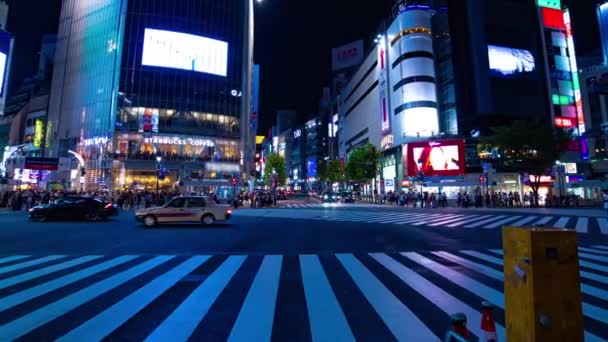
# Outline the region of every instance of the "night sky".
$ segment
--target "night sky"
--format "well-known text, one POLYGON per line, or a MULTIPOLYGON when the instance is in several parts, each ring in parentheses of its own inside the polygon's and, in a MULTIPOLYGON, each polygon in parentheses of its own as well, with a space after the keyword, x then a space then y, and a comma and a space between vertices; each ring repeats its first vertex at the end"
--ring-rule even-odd
MULTIPOLYGON (((322 87, 330 85, 331 59, 331 48, 359 39, 364 39, 367 48, 373 40, 381 21, 389 12, 391 0, 363 0, 356 2, 344 0, 309 0, 305 1, 283 0, 263 0, 262 4, 256 4, 256 41, 255 62, 261 65, 261 134, 274 123, 276 109, 294 109, 298 111, 301 120, 312 116, 317 109, 322 87)), ((41 35, 47 33, 56 33, 61 0, 8 0, 10 7, 8 28, 16 37, 9 92, 20 84, 23 78, 33 75, 36 71, 41 35)), ((598 30, 595 18, 595 5, 598 0, 570 0, 576 38, 577 52, 580 56, 599 48, 598 30)))

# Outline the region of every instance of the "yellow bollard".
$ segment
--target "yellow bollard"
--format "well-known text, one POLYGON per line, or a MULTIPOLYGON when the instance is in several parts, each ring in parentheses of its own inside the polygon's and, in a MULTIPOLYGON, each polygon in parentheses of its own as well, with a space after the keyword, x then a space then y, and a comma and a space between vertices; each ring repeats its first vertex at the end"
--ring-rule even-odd
POLYGON ((584 340, 579 267, 576 232, 567 230, 557 229, 504 227, 502 232, 504 259, 505 316, 507 340, 516 342, 521 341, 562 341, 575 342, 584 340))

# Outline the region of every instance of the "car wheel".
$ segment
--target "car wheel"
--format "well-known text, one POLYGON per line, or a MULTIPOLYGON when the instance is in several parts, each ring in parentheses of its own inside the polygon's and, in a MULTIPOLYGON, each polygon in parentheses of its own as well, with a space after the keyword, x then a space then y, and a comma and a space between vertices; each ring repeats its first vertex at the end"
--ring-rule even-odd
POLYGON ((47 220, 46 216, 45 216, 42 214, 38 214, 32 217, 31 218, 32 221, 41 222, 43 222, 47 220))
POLYGON ((99 221, 101 218, 98 212, 92 211, 94 212, 86 212, 84 216, 85 220, 90 221, 99 221))
POLYGON ((157 225, 157 221, 155 217, 151 215, 149 215, 144 217, 143 222, 146 227, 153 227, 157 225))
POLYGON ((214 215, 207 214, 202 217, 202 220, 201 220, 204 225, 210 225, 214 223, 215 219, 213 216, 214 215))

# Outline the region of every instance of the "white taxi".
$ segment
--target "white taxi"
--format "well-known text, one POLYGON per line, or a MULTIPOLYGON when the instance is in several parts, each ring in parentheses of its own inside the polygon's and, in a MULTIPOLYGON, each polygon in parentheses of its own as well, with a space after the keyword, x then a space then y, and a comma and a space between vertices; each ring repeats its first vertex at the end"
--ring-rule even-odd
POLYGON ((206 197, 175 197, 164 205, 160 207, 147 208, 136 211, 136 219, 148 227, 152 227, 162 223, 201 223, 205 225, 210 225, 217 221, 224 221, 228 220, 232 214, 232 207, 228 205, 221 205, 206 197))

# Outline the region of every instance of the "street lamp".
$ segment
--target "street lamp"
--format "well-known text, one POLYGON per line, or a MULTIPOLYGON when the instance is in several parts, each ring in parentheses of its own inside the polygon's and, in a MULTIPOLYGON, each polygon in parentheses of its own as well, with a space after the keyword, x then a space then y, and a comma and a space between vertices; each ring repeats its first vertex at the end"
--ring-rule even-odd
POLYGON ((159 198, 159 184, 160 170, 160 166, 162 159, 162 157, 160 156, 156 156, 156 179, 156 200, 158 204, 159 198))

